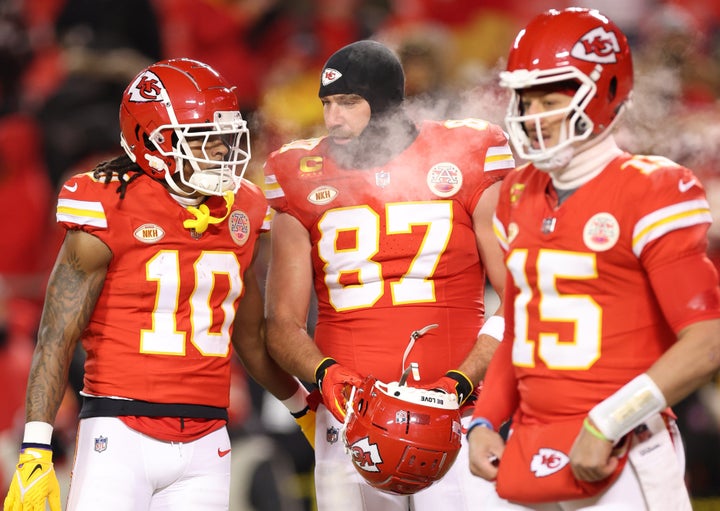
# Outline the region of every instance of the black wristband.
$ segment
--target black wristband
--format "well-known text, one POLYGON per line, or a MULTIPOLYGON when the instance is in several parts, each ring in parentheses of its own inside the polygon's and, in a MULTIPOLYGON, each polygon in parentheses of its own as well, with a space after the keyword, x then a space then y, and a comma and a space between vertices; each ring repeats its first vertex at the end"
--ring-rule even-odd
POLYGON ((48 444, 36 443, 22 443, 21 446, 21 450, 23 450, 27 448, 31 448, 42 449, 52 451, 52 446, 48 444))
POLYGON ((474 389, 474 385, 466 375, 460 371, 456 370, 450 370, 444 375, 456 381, 456 392, 458 396, 458 400, 461 405, 470 397, 474 389))
POLYGON ((294 419, 298 419, 304 416, 309 412, 310 408, 311 407, 307 406, 301 410, 297 412, 292 412, 290 413, 291 415, 294 419))
POLYGON ((330 357, 326 357, 320 362, 315 370, 315 380, 318 388, 322 390, 322 380, 324 377, 328 368, 333 365, 337 364, 337 361, 330 357))

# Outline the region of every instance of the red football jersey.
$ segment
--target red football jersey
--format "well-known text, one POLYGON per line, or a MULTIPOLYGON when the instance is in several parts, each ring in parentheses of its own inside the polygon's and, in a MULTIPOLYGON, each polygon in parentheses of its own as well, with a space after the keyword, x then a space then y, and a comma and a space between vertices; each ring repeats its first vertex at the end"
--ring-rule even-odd
POLYGON ((456 121, 422 123, 417 139, 399 155, 381 167, 358 170, 339 168, 329 154, 330 139, 322 138, 292 142, 271 154, 265 166, 266 196, 274 209, 293 215, 308 229, 311 239, 315 289, 318 300, 318 320, 313 337, 323 353, 366 376, 370 374, 383 381, 398 381, 403 369, 403 356, 413 332, 431 324, 439 325, 416 341, 405 363, 418 362, 422 381, 432 381, 459 364, 474 344, 484 313, 483 301, 485 273, 479 258, 471 217, 482 192, 515 165, 503 130, 477 118, 456 121))
POLYGON ((551 188, 549 175, 528 165, 510 173, 503 184, 495 219, 495 231, 506 252, 506 263, 514 283, 506 289, 505 314, 514 330, 507 329, 505 342, 512 342, 512 360, 517 378, 522 420, 548 422, 567 416, 585 415, 593 406, 645 370, 675 342, 677 331, 696 321, 720 317, 716 274, 705 254, 711 215, 702 187, 691 171, 661 157, 622 154, 609 163, 602 173, 578 189, 557 208, 555 198, 547 194, 551 188))
MULTIPOLYGON (((159 182, 143 176, 129 183, 124 200, 115 192, 119 182, 115 179, 107 185, 93 178, 91 172, 71 177, 60 190, 56 219, 67 229, 80 229, 96 236, 108 246, 113 254, 103 289, 81 341, 86 352, 84 391, 90 395, 115 396, 160 403, 197 404, 224 408, 229 406, 231 339, 236 305, 244 290, 242 277, 251 262, 257 236, 269 226, 266 222, 268 207, 260 188, 245 180, 237 193, 231 211, 225 220, 210 227, 201 235, 183 226, 183 221, 195 217, 172 198, 159 182)), ((213 217, 222 217, 228 211, 223 197, 210 197, 206 202, 213 217)))

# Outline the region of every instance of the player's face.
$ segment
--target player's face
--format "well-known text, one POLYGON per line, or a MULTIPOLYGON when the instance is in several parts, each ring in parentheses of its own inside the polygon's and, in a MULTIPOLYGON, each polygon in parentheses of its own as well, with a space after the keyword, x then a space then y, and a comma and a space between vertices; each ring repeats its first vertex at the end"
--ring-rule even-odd
POLYGON ((351 94, 340 94, 336 95, 332 95, 321 98, 325 123, 329 135, 335 143, 343 145, 358 137, 369 123, 371 115, 371 109, 369 103, 359 95, 351 94))
MULTIPOLYGON (((208 159, 216 161, 220 161, 224 160, 228 152, 228 147, 225 141, 219 136, 213 136, 208 138, 206 143, 203 137, 192 138, 188 139, 188 145, 192 151, 193 155, 197 158, 208 159)), ((212 165, 208 163, 201 163, 200 167, 204 169, 212 165)))
MULTIPOLYGON (((204 137, 188 138, 188 145, 196 158, 207 159, 218 161, 224 160, 228 152, 228 147, 225 141, 219 136, 209 137, 206 143, 204 143, 204 137)), ((195 171, 189 161, 185 161, 183 167, 183 176, 186 182, 195 171)), ((183 183, 178 176, 173 176, 175 181, 181 189, 190 193, 195 191, 183 183)), ((212 167, 212 164, 202 162, 197 165, 202 169, 212 167)), ((193 195, 201 195, 198 193, 193 193, 193 195)))
MULTIPOLYGON (((568 106, 571 102, 573 98, 568 94, 556 92, 534 91, 533 90, 522 92, 521 103, 524 115, 536 115, 562 109, 568 106)), ((566 119, 566 114, 564 112, 557 115, 550 115, 541 119, 540 124, 540 130, 538 131, 534 122, 527 121, 525 128, 530 138, 533 148, 537 150, 541 148, 538 136, 542 136, 544 147, 554 147, 559 141, 560 135, 563 123, 566 119)))

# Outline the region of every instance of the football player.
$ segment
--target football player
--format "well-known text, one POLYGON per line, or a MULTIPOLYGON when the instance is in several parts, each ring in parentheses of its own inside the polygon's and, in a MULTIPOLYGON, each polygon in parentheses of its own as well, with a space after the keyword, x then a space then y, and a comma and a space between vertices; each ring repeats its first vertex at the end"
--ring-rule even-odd
MULTIPOLYGON (((349 387, 360 387, 364 377, 372 376, 383 382, 397 381, 406 368, 417 363, 418 373, 407 381, 410 386, 443 389, 464 403, 465 423, 469 419, 467 402, 482 378, 504 328, 499 312, 484 323, 484 293, 486 277, 501 294, 505 275, 500 248, 493 235, 491 221, 501 180, 515 164, 504 130, 479 118, 414 124, 403 110, 404 74, 397 56, 381 43, 364 39, 339 49, 325 63, 320 78, 319 93, 328 134, 320 138, 290 142, 271 154, 265 165, 266 195, 275 211, 267 289, 268 348, 280 365, 303 380, 316 382, 325 401, 317 413, 315 479, 318 510, 398 510, 474 509, 492 487, 477 483, 468 470, 466 449, 461 449, 457 462, 439 482, 410 496, 384 492, 368 484, 353 467, 339 434, 343 426, 349 387), (318 318, 312 338, 307 323, 313 289, 318 300, 318 318)), ((367 446, 378 451, 362 456, 353 445, 354 457, 369 460, 362 470, 391 472, 403 468, 383 465, 383 446, 367 446)))
POLYGON ((257 238, 267 227, 268 204, 259 188, 243 178, 250 155, 249 132, 231 87, 211 68, 194 60, 176 59, 156 63, 141 71, 124 92, 119 115, 123 155, 65 181, 58 196, 57 219, 67 232, 50 279, 27 391, 25 430, 20 458, 4 507, 5 511, 44 509, 47 498, 53 511, 60 511, 60 492, 53 468, 51 444, 52 425, 65 391, 69 364, 78 339, 87 354, 81 412, 67 509, 129 511, 143 509, 220 510, 229 508, 230 442, 227 429, 232 345, 239 354, 249 373, 296 413, 306 408, 305 389, 274 363, 265 350, 262 298, 252 265, 257 238))
MULTIPOLYGON (((503 341, 492 361, 468 431, 472 472, 488 480, 497 479, 497 494, 528 509, 547 511, 591 509, 664 510, 691 510, 684 479, 684 452, 672 412, 669 408, 710 379, 720 368, 720 293, 717 273, 706 254, 711 214, 702 185, 690 170, 663 157, 628 154, 617 145, 612 132, 633 90, 633 67, 627 39, 615 24, 596 10, 572 8, 539 14, 516 37, 500 80, 513 94, 505 121, 516 152, 530 163, 509 174, 502 186, 494 222, 509 273, 504 303, 507 324, 503 341), (496 430, 512 415, 512 430, 505 445, 496 430)), ((501 502, 493 509, 506 509, 501 502)))

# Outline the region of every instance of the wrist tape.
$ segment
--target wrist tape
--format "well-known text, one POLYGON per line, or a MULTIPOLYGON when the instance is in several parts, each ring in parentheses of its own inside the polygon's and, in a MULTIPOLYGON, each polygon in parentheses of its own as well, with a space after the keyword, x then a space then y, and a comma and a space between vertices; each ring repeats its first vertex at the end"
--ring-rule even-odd
POLYGON ((504 317, 495 315, 486 319, 478 334, 479 335, 483 334, 488 335, 501 342, 503 340, 505 327, 505 322, 504 317))
POLYGON ((592 409, 589 414, 590 418, 600 432, 609 440, 616 442, 625 435, 653 415, 663 410, 667 406, 665 398, 659 388, 647 374, 643 373, 632 380, 592 409))
POLYGON ((45 422, 37 421, 30 421, 25 424, 23 440, 23 443, 34 444, 42 444, 47 445, 51 444, 51 439, 53 430, 53 426, 45 422))
POLYGON ((280 401, 288 410, 292 415, 304 411, 308 408, 307 397, 309 393, 299 380, 298 382, 298 388, 294 394, 288 398, 280 401))

